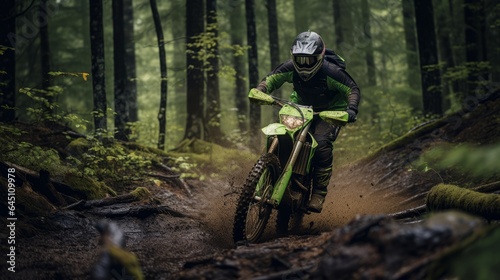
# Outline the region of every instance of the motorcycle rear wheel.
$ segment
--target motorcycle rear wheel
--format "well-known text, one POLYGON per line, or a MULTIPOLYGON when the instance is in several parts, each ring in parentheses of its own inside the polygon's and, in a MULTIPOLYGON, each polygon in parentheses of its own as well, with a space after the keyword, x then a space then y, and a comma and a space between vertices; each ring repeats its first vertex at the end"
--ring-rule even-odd
POLYGON ((237 204, 233 227, 233 241, 236 243, 242 241, 256 242, 260 239, 269 219, 273 207, 269 202, 273 192, 275 183, 281 172, 279 161, 275 154, 268 153, 261 156, 250 172, 244 185, 237 204))

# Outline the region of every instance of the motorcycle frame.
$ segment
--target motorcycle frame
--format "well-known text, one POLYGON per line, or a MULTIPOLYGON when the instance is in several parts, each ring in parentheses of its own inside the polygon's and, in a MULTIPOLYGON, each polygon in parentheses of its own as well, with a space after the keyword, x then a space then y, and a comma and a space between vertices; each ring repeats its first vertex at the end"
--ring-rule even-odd
MULTIPOLYGON (((278 147, 280 135, 286 135, 291 138, 293 145, 292 150, 284 167, 280 175, 275 184, 273 192, 269 201, 267 202, 275 208, 279 206, 286 190, 289 185, 293 175, 293 168, 307 139, 308 135, 311 139, 311 150, 307 162, 306 173, 309 173, 313 155, 318 144, 314 138, 309 132, 312 122, 313 113, 311 108, 303 107, 301 108, 293 108, 297 110, 302 110, 301 114, 304 119, 304 124, 297 128, 291 129, 280 123, 273 123, 263 128, 262 130, 268 139, 273 138, 268 144, 267 151, 270 153, 274 153, 278 147), (295 134, 299 131, 298 135, 295 134)), ((280 111, 280 116, 290 113, 289 109, 286 104, 280 111)), ((302 188, 305 187, 298 185, 302 188)))

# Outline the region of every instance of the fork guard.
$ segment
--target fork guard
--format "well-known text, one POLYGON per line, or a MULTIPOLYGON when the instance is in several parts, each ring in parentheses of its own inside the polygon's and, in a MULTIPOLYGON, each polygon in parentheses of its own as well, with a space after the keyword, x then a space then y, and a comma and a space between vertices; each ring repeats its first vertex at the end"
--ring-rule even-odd
POLYGON ((261 130, 264 134, 268 136, 279 135, 285 135, 287 132, 285 125, 278 123, 272 123, 261 129, 261 130))

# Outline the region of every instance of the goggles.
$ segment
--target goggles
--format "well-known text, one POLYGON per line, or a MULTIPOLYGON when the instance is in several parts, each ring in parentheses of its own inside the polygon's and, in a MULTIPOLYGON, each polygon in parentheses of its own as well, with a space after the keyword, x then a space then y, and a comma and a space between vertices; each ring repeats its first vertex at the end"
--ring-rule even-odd
POLYGON ((320 55, 316 55, 312 56, 311 55, 307 56, 299 56, 295 55, 294 57, 294 61, 296 65, 300 68, 310 68, 317 64, 320 55))

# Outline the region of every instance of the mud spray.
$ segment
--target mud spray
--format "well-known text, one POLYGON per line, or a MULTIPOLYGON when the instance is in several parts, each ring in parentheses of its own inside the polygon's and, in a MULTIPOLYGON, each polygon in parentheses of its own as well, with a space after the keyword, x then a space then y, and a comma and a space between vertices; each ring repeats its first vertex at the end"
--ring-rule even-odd
MULTIPOLYGON (((332 177, 328 190, 328 194, 324 203, 322 213, 318 214, 314 213, 304 216, 301 226, 290 234, 296 235, 315 234, 332 230, 347 223, 358 215, 391 213, 399 211, 396 206, 404 199, 392 194, 382 194, 377 192, 377 187, 370 184, 369 178, 376 178, 381 175, 375 170, 369 172, 363 171, 362 178, 348 165, 336 169, 332 177)), ((233 248, 232 234, 234 214, 239 193, 244 183, 251 166, 247 166, 248 171, 225 179, 208 182, 204 190, 200 192, 200 207, 198 212, 200 219, 213 238, 214 245, 221 248, 233 248)), ((275 211, 273 211, 262 240, 264 241, 275 238, 274 234, 275 220, 275 211)))

